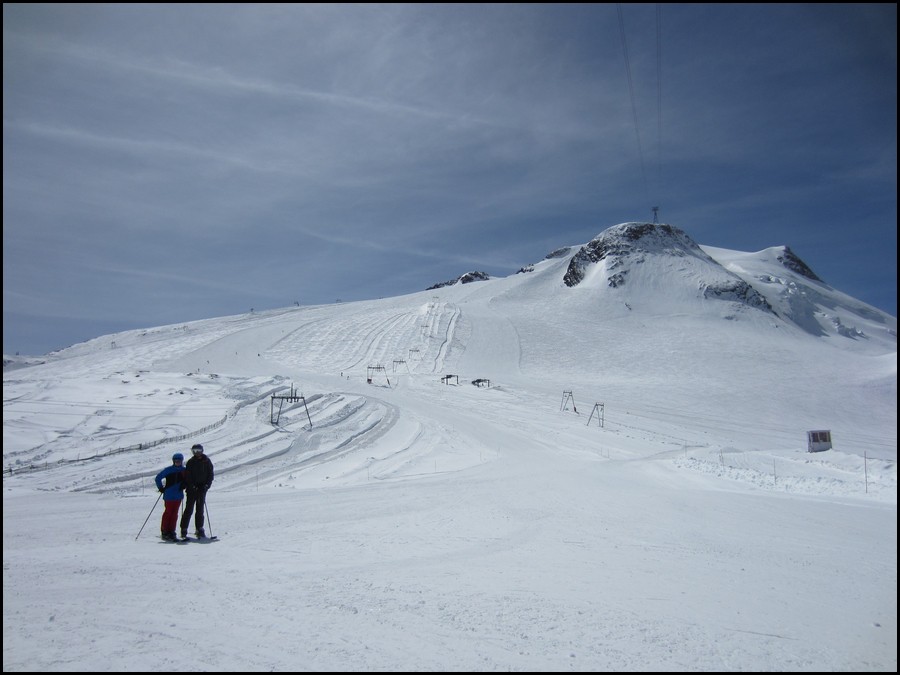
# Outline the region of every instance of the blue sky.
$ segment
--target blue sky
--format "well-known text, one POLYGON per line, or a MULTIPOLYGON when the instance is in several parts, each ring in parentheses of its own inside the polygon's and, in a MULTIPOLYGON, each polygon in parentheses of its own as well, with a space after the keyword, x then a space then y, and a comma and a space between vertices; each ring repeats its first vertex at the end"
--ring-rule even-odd
POLYGON ((111 332, 293 305, 357 300, 412 293, 475 269, 504 277, 563 245, 583 244, 613 224, 652 219, 651 206, 660 205, 660 220, 681 228, 700 244, 749 252, 787 244, 828 284, 896 316, 897 190, 897 5, 662 5, 657 38, 657 5, 3 5, 3 313, 5 353, 39 354, 111 332))

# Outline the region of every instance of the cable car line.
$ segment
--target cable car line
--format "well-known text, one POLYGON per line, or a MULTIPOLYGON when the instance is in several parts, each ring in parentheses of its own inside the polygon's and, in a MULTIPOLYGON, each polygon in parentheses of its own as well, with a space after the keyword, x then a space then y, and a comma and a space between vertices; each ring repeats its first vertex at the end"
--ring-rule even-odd
MULTIPOLYGON (((629 94, 636 137, 637 147, 645 196, 648 202, 652 202, 643 147, 639 125, 630 59, 628 52, 623 13, 621 3, 616 3, 626 74, 626 78, 629 94)), ((661 11, 660 4, 656 4, 656 40, 657 56, 656 60, 657 74, 657 133, 656 192, 660 191, 661 179, 662 114, 661 93, 661 34, 660 25, 661 11)), ((654 222, 657 222, 658 205, 653 205, 652 209, 654 216, 654 222)))

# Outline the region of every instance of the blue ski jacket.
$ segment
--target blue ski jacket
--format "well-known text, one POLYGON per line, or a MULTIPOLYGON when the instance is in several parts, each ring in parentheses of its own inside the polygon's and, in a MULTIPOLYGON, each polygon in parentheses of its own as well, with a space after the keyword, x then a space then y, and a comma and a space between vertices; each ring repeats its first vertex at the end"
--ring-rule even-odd
POLYGON ((183 491, 186 486, 184 471, 184 467, 173 465, 165 468, 156 475, 155 480, 158 489, 164 489, 163 498, 166 502, 174 500, 181 501, 183 498, 183 491), (165 485, 163 481, 165 478, 165 485))

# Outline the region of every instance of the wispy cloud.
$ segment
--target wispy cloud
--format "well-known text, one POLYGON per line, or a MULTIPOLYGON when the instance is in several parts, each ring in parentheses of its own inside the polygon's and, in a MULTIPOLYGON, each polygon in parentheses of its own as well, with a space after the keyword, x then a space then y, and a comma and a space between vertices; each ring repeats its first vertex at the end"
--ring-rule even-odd
POLYGON ((272 81, 261 78, 246 78, 234 74, 224 67, 208 67, 173 57, 163 57, 152 60, 135 58, 126 52, 113 52, 91 45, 70 42, 60 38, 35 40, 26 39, 22 36, 11 36, 11 39, 20 41, 22 47, 30 50, 41 51, 60 59, 71 59, 110 71, 116 71, 132 76, 137 75, 150 76, 196 88, 204 88, 226 94, 242 94, 317 103, 336 108, 348 108, 402 118, 413 117, 446 122, 466 126, 483 126, 503 128, 525 128, 511 124, 510 120, 483 117, 470 111, 457 112, 396 101, 383 98, 312 89, 285 82, 272 81))
POLYGON ((271 162, 255 162, 246 155, 224 153, 209 147, 202 147, 188 143, 157 139, 137 139, 100 134, 82 129, 63 127, 57 127, 35 122, 4 122, 4 128, 68 143, 86 146, 107 151, 143 156, 156 156, 164 158, 176 156, 207 160, 257 172, 274 172, 281 169, 271 162))

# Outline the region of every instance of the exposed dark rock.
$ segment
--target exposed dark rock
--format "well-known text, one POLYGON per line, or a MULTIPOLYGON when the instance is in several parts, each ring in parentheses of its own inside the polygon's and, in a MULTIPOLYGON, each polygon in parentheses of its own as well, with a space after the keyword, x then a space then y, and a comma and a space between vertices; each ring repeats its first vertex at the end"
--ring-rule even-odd
POLYGON ((822 282, 822 280, 813 272, 809 266, 791 251, 790 247, 784 246, 784 254, 777 257, 777 260, 783 264, 786 268, 812 280, 822 282))
POLYGON ((555 250, 549 253, 545 257, 545 259, 552 259, 564 257, 568 255, 572 248, 567 246, 555 250))
POLYGON ((739 279, 735 279, 734 281, 710 285, 705 288, 703 294, 704 298, 713 298, 734 301, 771 312, 773 311, 771 306, 765 298, 749 284, 739 279))

